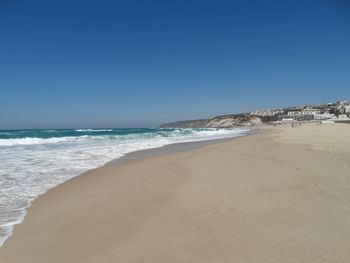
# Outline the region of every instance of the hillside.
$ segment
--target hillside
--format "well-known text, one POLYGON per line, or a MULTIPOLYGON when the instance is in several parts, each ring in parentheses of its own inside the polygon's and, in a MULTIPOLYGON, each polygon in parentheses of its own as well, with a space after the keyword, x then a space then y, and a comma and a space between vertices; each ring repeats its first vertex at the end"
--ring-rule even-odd
POLYGON ((277 121, 291 112, 295 112, 296 114, 305 117, 310 117, 305 119, 307 120, 314 119, 314 115, 310 114, 303 114, 303 112, 318 110, 318 115, 325 114, 332 116, 337 117, 341 114, 350 114, 350 103, 345 101, 339 102, 316 105, 311 105, 297 106, 271 110, 259 110, 246 113, 234 114, 219 116, 207 119, 191 120, 187 120, 163 124, 158 127, 161 128, 230 128, 238 126, 255 126, 264 123, 268 123, 277 121))

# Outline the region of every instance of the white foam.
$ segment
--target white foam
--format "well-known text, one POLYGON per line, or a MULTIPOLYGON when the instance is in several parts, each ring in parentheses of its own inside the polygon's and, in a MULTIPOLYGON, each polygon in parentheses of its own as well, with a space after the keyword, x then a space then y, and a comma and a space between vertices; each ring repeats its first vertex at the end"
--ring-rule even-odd
POLYGON ((74 131, 81 132, 105 132, 114 131, 111 129, 77 129, 74 131))
POLYGON ((95 136, 83 135, 81 136, 74 136, 60 137, 42 138, 30 137, 11 139, 0 139, 0 147, 3 146, 12 146, 25 145, 54 144, 68 142, 77 142, 82 140, 91 139, 103 139, 103 137, 95 136))

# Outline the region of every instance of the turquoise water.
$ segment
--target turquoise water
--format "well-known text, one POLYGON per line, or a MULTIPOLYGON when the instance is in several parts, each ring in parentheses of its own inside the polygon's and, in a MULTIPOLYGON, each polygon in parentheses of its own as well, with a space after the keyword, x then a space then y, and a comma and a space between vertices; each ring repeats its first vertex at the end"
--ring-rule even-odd
POLYGON ((159 147, 170 144, 228 138, 245 135, 248 131, 247 129, 155 129, 141 128, 139 129, 88 129, 34 130, 12 130, 0 131, 0 246, 11 235, 13 226, 21 222, 24 218, 26 209, 37 196, 44 193, 49 189, 58 185, 90 169, 102 166, 111 160, 119 158, 130 152, 159 147))
POLYGON ((60 138, 69 137, 94 136, 103 136, 112 138, 117 136, 121 136, 130 135, 134 136, 141 135, 139 136, 158 137, 165 137, 172 136, 175 131, 179 136, 184 135, 188 135, 196 131, 199 131, 210 130, 208 129, 156 129, 145 128, 111 129, 105 128, 103 129, 54 129, 32 130, 0 130, 0 146, 8 144, 11 141, 4 141, 11 139, 26 139, 26 141, 16 140, 18 141, 13 141, 14 144, 18 143, 19 144, 23 143, 24 144, 30 144, 29 138, 38 139, 60 138))

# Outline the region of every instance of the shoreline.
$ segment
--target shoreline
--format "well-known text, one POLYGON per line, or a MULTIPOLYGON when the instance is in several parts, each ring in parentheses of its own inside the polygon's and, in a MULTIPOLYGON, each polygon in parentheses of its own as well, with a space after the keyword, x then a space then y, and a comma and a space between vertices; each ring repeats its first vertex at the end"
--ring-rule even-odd
MULTIPOLYGON (((174 143, 166 145, 159 147, 140 150, 135 151, 128 153, 121 157, 108 162, 101 167, 112 165, 117 165, 131 160, 135 160, 144 158, 148 158, 163 155, 181 152, 190 150, 213 144, 236 139, 244 136, 248 136, 257 132, 258 132, 258 129, 254 129, 250 128, 247 132, 241 135, 236 136, 228 138, 218 139, 214 139, 199 141, 186 142, 174 143)), ((93 168, 96 169, 98 168, 93 168)))
POLYGON ((0 241, 0 252, 1 248, 5 243, 13 234, 13 229, 15 226, 23 223, 27 215, 28 211, 34 202, 41 196, 47 194, 50 190, 60 186, 64 184, 93 170, 112 165, 116 165, 132 160, 167 154, 184 151, 197 148, 219 142, 233 139, 237 137, 246 136, 257 131, 251 128, 241 128, 247 130, 245 133, 228 138, 218 139, 214 139, 198 141, 191 141, 187 142, 173 143, 153 148, 138 150, 129 152, 122 156, 111 160, 100 166, 90 169, 75 176, 49 189, 43 193, 35 197, 35 199, 31 201, 29 205, 25 207, 22 214, 14 224, 10 221, 9 225, 13 226, 9 233, 9 236, 4 236, 5 238, 2 245, 0 241))
POLYGON ((15 226, 15 231, 0 250, 0 258, 7 262, 111 262, 115 261, 128 262, 241 262, 348 262, 350 255, 347 245, 350 241, 350 223, 349 194, 350 180, 348 176, 350 155, 349 138, 350 126, 331 124, 322 126, 307 125, 296 128, 282 127, 263 129, 249 136, 243 136, 185 151, 134 159, 115 165, 107 165, 90 171, 48 191, 33 202, 23 223, 15 226))

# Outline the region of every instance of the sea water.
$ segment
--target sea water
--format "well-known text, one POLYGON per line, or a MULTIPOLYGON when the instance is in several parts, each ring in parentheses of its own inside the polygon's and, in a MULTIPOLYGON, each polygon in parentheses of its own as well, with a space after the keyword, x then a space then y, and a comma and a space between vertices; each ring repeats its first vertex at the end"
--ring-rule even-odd
POLYGON ((67 129, 63 130, 12 130, 0 131, 0 247, 11 234, 13 226, 23 221, 27 209, 34 199, 48 190, 90 169, 99 167, 114 159, 119 158, 128 153, 135 151, 159 147, 170 144, 228 138, 245 135, 248 131, 247 129, 67 129))

